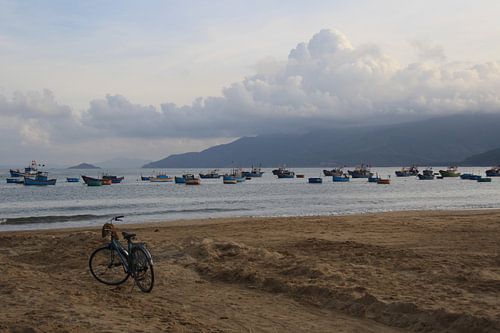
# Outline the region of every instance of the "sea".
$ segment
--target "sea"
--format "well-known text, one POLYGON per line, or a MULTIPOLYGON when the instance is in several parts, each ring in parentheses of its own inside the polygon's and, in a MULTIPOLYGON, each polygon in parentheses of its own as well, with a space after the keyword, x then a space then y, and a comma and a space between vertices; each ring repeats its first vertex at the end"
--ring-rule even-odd
MULTIPOLYGON (((390 176, 391 185, 372 184, 365 179, 353 179, 346 183, 333 182, 331 177, 323 177, 323 184, 309 184, 307 177, 322 177, 322 168, 288 168, 298 174, 303 174, 305 178, 279 179, 272 174, 272 169, 267 169, 261 178, 254 178, 243 183, 228 185, 223 184, 222 179, 203 179, 200 186, 189 186, 182 184, 141 181, 141 175, 151 175, 153 170, 145 169, 74 170, 64 169, 48 169, 49 178, 57 178, 57 185, 41 187, 7 184, 8 170, 0 170, 0 231, 25 230, 96 226, 101 225, 113 216, 124 215, 124 223, 138 223, 206 218, 339 215, 363 213, 418 210, 459 210, 500 208, 500 178, 493 178, 492 183, 480 183, 476 181, 451 178, 428 180, 419 180, 415 177, 400 178, 395 176, 395 171, 401 168, 371 168, 373 172, 384 178, 390 176), (100 177, 102 172, 125 177, 122 183, 108 186, 88 187, 80 179, 80 183, 67 183, 65 177, 79 177, 83 174, 93 177, 100 177)), ((154 171, 179 176, 185 173, 205 173, 207 169, 163 169, 154 171)), ((471 167, 458 171, 484 175, 487 168, 471 167)), ((445 167, 433 167, 435 172, 445 167)))

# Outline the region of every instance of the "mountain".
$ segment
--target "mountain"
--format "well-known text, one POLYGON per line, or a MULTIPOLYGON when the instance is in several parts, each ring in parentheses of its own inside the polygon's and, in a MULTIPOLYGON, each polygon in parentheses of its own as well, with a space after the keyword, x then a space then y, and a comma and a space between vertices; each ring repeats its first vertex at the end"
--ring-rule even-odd
POLYGON ((86 163, 82 163, 68 168, 69 169, 100 169, 100 168, 95 166, 91 164, 86 163))
POLYGON ((94 164, 102 168, 108 169, 115 168, 139 168, 143 165, 151 161, 147 160, 139 159, 132 158, 118 157, 105 161, 94 164))
POLYGON ((327 130, 319 130, 300 135, 272 135, 240 138, 230 143, 212 147, 202 151, 173 155, 158 161, 144 165, 145 168, 223 167, 259 165, 273 167, 284 164, 299 167, 355 165, 365 163, 375 166, 428 165, 446 164, 455 161, 460 161, 472 155, 497 147, 500 140, 500 115, 488 114, 470 114, 468 115, 458 115, 429 119, 422 121, 384 126, 338 128, 327 130))
POLYGON ((459 165, 474 166, 495 166, 500 165, 500 147, 495 149, 491 150, 478 154, 469 157, 462 161, 459 165))

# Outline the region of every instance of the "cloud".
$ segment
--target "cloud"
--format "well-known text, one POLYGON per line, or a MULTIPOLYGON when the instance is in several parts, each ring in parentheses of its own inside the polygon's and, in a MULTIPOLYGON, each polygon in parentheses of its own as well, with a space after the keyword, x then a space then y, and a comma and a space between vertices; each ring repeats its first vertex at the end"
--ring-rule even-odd
MULTIPOLYGON (((289 52, 288 61, 280 62, 267 59, 256 66, 256 73, 223 89, 220 97, 199 98, 186 107, 166 102, 158 108, 133 104, 122 96, 111 96, 91 102, 91 106, 83 120, 85 125, 121 136, 154 137, 235 137, 281 131, 302 131, 342 124, 363 124, 377 122, 394 122, 438 115, 462 112, 495 112, 500 110, 500 64, 496 62, 475 65, 467 64, 452 64, 421 62, 404 66, 387 56, 375 45, 353 46, 345 35, 335 30, 321 30, 307 42, 299 44, 289 52)), ((444 60, 444 54, 440 47, 417 43, 423 57, 444 60)))
POLYGON ((418 56, 421 61, 428 61, 426 60, 435 61, 445 61, 446 57, 442 45, 432 44, 428 41, 420 40, 413 40, 411 43, 414 48, 416 49, 418 56))
MULTIPOLYGON (((134 104, 126 96, 112 95, 92 100, 88 109, 78 112, 57 102, 50 90, 39 93, 16 93, 10 100, 0 94, 0 118, 9 120, 18 131, 20 141, 29 144, 78 143, 102 140, 126 139, 130 142, 163 142, 182 139, 190 140, 190 147, 202 147, 208 143, 225 141, 229 138, 279 132, 295 132, 346 125, 397 122, 447 114, 470 112, 500 112, 500 61, 479 64, 463 63, 445 63, 444 51, 439 46, 416 42, 415 46, 424 61, 403 65, 383 53, 376 44, 354 46, 344 34, 335 30, 321 30, 308 41, 300 43, 290 51, 286 60, 264 59, 254 67, 255 73, 222 89, 221 96, 198 98, 190 105, 180 106, 167 101, 159 106, 134 104)), ((96 146, 96 151, 104 149, 96 146)))

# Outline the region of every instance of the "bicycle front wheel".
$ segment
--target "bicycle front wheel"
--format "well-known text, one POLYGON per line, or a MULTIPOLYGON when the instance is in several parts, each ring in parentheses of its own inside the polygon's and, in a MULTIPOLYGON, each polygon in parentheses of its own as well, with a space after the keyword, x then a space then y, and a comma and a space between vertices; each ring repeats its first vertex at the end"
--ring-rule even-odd
POLYGON ((99 282, 109 285, 118 285, 123 283, 127 280, 129 276, 120 257, 115 249, 108 246, 95 250, 90 257, 89 262, 89 267, 92 274, 99 282))
POLYGON ((154 272, 152 263, 149 258, 144 249, 140 247, 132 248, 131 256, 132 262, 132 273, 136 283, 140 290, 144 292, 149 292, 152 290, 154 283, 154 272))

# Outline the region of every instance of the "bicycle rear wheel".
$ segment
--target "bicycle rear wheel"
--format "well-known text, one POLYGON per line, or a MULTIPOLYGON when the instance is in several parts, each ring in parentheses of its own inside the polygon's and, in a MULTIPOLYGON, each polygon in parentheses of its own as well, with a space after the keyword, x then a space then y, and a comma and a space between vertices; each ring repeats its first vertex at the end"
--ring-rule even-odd
POLYGON ((149 292, 152 290, 154 283, 154 272, 152 263, 149 258, 144 249, 140 247, 132 248, 131 256, 132 262, 132 270, 131 274, 132 274, 139 289, 144 292, 149 292))
POLYGON ((126 270, 120 257, 115 249, 108 246, 105 246, 94 251, 90 257, 89 262, 89 267, 92 274, 99 282, 109 285, 118 285, 123 283, 129 278, 129 274, 126 270))

